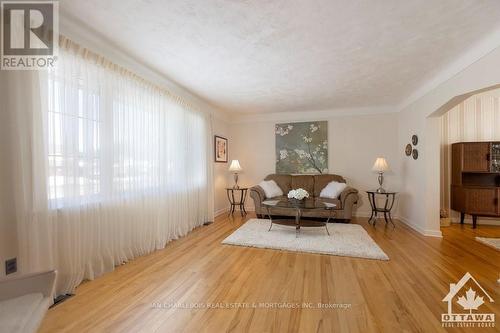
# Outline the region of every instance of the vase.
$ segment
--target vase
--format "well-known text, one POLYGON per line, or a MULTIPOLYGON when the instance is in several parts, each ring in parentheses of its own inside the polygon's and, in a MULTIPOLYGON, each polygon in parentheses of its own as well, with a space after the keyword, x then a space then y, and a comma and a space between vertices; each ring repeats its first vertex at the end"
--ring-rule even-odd
POLYGON ((303 203, 305 200, 305 198, 298 200, 300 199, 293 198, 289 198, 289 202, 295 205, 299 205, 303 203))

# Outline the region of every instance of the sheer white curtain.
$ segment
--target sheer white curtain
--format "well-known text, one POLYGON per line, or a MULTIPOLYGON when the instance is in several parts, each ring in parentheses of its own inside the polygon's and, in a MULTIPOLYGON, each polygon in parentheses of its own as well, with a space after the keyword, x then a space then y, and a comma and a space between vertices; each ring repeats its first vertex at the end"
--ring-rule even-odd
POLYGON ((168 241, 186 234, 195 227, 213 219, 213 208, 210 117, 206 113, 195 110, 178 98, 93 54, 66 41, 66 46, 61 48, 56 70, 33 74, 25 80, 32 81, 34 98, 30 108, 24 109, 16 119, 16 132, 20 137, 28 133, 30 140, 18 149, 23 153, 15 158, 21 167, 16 177, 20 191, 16 194, 18 231, 20 240, 20 264, 26 271, 54 267, 59 271, 57 291, 61 293, 73 292, 75 287, 84 279, 92 279, 135 257, 164 247, 168 241))

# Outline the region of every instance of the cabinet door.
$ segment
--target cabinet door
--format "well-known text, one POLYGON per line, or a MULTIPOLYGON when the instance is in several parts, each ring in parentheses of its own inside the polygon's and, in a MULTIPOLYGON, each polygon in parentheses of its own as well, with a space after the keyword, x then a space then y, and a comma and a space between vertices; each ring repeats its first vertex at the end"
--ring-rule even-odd
POLYGON ((486 215, 496 215, 499 213, 498 204, 498 196, 499 192, 497 188, 465 188, 466 196, 466 207, 467 213, 474 215, 476 214, 479 215, 485 214, 486 215))
POLYGON ((489 166, 490 142, 482 142, 480 143, 464 143, 463 150, 463 172, 489 172, 489 166))
POLYGON ((462 183, 463 160, 463 146, 465 146, 461 143, 456 143, 452 145, 451 180, 451 184, 456 185, 461 185, 462 183))
POLYGON ((464 212, 466 211, 465 200, 465 193, 462 187, 453 185, 451 187, 451 209, 452 209, 459 212, 464 212))

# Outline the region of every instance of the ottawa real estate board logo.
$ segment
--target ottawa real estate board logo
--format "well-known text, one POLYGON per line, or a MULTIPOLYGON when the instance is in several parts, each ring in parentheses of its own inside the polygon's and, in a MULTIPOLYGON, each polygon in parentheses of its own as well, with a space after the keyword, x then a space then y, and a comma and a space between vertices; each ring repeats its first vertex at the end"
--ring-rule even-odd
POLYGON ((28 70, 49 68, 53 67, 57 58, 59 32, 58 1, 0 1, 1 13, 1 51, 0 68, 3 70, 28 70))
POLYGON ((494 303, 494 301, 490 296, 468 271, 457 283, 451 283, 449 293, 444 297, 442 301, 447 302, 448 312, 441 315, 442 327, 495 327, 495 314, 482 312, 487 302, 494 303), (454 309, 453 304, 458 304, 454 309))

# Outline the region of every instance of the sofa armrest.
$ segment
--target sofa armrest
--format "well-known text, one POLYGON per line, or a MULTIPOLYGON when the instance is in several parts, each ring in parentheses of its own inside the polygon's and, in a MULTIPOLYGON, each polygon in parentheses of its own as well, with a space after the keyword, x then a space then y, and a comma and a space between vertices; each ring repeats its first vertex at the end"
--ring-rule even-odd
POLYGON ((339 198, 342 204, 342 208, 346 202, 348 198, 355 199, 353 202, 353 203, 357 203, 358 195, 358 190, 354 189, 353 187, 347 186, 340 195, 339 198))
POLYGON ((265 199, 266 198, 264 190, 259 186, 258 185, 251 188, 250 189, 250 195, 254 202, 255 210, 256 214, 260 214, 262 210, 262 203, 265 199))
POLYGON ((45 272, 28 274, 0 280, 0 301, 17 297, 32 293, 42 293, 44 297, 48 297, 52 299, 54 295, 56 276, 56 270, 45 272))

